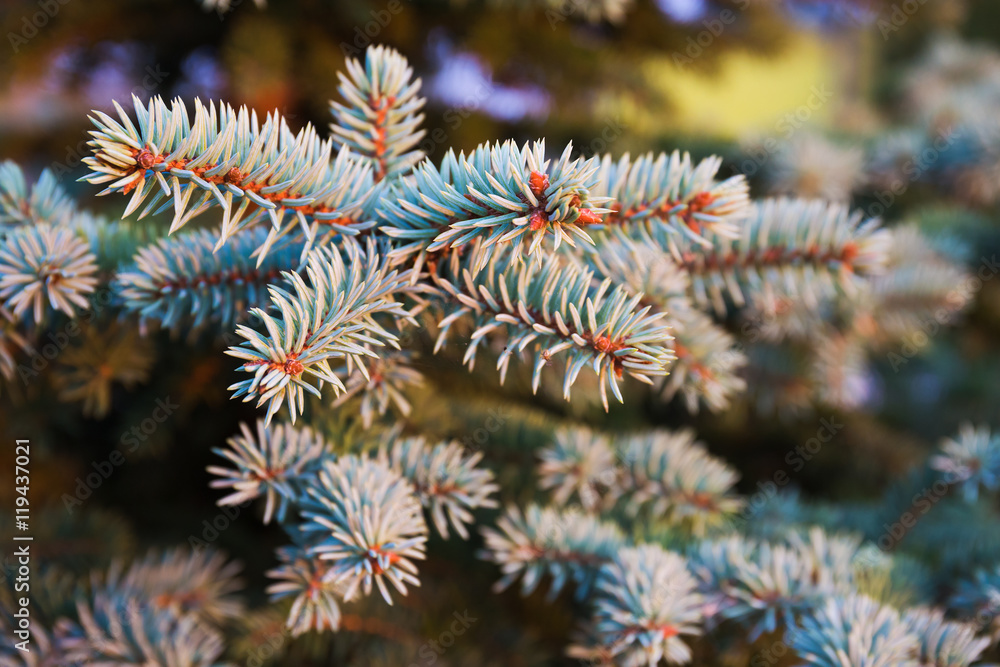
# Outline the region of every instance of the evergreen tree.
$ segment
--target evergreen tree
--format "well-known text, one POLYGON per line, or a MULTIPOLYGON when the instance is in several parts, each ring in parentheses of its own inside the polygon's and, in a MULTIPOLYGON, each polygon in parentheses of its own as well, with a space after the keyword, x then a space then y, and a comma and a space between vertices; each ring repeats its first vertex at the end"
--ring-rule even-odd
MULTIPOLYGON (((184 545, 82 566, 49 556, 33 571, 31 655, 16 649, 19 601, 13 587, 0 594, 1 664, 189 665, 246 664, 431 664, 452 644, 428 642, 406 605, 454 608, 453 578, 475 592, 488 576, 498 604, 528 609, 502 655, 564 656, 604 664, 969 665, 988 658, 1000 633, 996 500, 1000 487, 1000 440, 987 425, 967 425, 873 500, 844 503, 805 500, 784 486, 844 428, 836 417, 859 405, 868 368, 909 364, 915 332, 927 339, 950 326, 986 279, 955 240, 919 224, 887 224, 849 197, 945 135, 961 148, 920 175, 934 188, 982 205, 989 192, 967 192, 968 174, 995 167, 994 135, 982 130, 996 81, 979 81, 954 126, 942 129, 939 98, 920 99, 905 141, 890 137, 860 156, 821 136, 787 144, 765 176, 772 197, 753 199, 745 176, 724 174, 722 157, 694 158, 687 152, 581 156, 568 143, 500 141, 425 155, 421 85, 405 57, 389 47, 371 46, 342 73, 329 133, 225 102, 134 97, 111 114, 93 111, 85 182, 125 201, 121 222, 83 209, 48 170, 32 183, 14 162, 0 164, 0 385, 9 401, 30 404, 49 380, 63 402, 80 402, 85 415, 108 416, 117 388, 142 386, 165 367, 153 357, 208 348, 231 369, 230 396, 252 405, 256 415, 217 441, 207 473, 226 526, 249 505, 273 531, 238 557, 267 565, 266 593, 212 544, 222 527, 191 534, 184 545), (719 456, 685 422, 705 426, 751 404, 764 420, 817 409, 836 411, 764 484, 719 456), (572 614, 559 646, 535 645, 531 623, 545 624, 546 608, 572 614), (446 388, 465 366, 481 396, 448 395, 446 388), (659 426, 641 422, 635 406, 648 406, 659 426), (831 155, 828 172, 816 169, 817 155, 831 155)), ((58 536, 89 537, 131 552, 130 538, 113 517, 76 511, 131 453, 156 436, 175 408, 168 398, 121 439, 122 446, 56 502, 74 518, 71 528, 43 514, 32 521, 58 536)), ((491 665, 490 642, 505 642, 506 627, 485 629, 456 609, 447 636, 470 632, 476 639, 443 660, 491 665)), ((916 93, 940 70, 985 57, 940 46, 912 75, 916 93)), ((223 370, 182 369, 190 395, 225 393, 223 370)), ((629 3, 601 2, 583 8, 589 21, 620 21, 629 3)))

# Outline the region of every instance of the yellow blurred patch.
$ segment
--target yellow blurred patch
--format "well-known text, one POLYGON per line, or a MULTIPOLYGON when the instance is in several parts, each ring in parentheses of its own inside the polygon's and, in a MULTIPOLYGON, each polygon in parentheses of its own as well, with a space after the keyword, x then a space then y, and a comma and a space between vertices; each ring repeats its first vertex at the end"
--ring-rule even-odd
POLYGON ((805 116, 809 124, 826 125, 834 115, 836 95, 834 84, 837 79, 833 49, 815 35, 798 36, 777 57, 765 57, 746 52, 734 52, 720 56, 719 69, 710 75, 677 65, 671 56, 648 61, 641 67, 652 89, 672 102, 673 107, 665 110, 643 105, 628 97, 607 98, 601 105, 606 111, 623 118, 631 133, 638 136, 651 136, 678 133, 693 133, 730 140, 749 134, 780 132, 782 119, 789 121, 788 114, 798 114, 799 121, 805 116), (834 91, 833 99, 818 105, 816 91, 834 91))

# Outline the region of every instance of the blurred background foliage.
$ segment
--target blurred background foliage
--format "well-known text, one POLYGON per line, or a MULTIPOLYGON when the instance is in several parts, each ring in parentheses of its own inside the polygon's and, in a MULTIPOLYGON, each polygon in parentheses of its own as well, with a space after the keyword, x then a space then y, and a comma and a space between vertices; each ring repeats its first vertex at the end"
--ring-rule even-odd
MULTIPOLYGON (((265 111, 278 108, 295 128, 310 122, 324 129, 346 57, 358 57, 370 42, 399 48, 423 79, 428 98, 425 148, 436 159, 449 147, 467 150, 487 140, 545 138, 551 149, 572 140, 582 154, 681 149, 726 156, 723 174, 744 172, 754 193, 834 194, 870 211, 880 202, 889 222, 914 221, 926 232, 956 238, 972 271, 1000 250, 1000 159, 997 154, 929 170, 884 205, 900 153, 893 149, 914 131, 957 122, 990 123, 974 113, 1000 110, 989 83, 1000 77, 1000 14, 991 0, 862 3, 818 0, 635 0, 618 20, 588 20, 576 2, 550 5, 526 0, 269 0, 266 9, 245 0, 225 9, 202 8, 196 0, 69 0, 30 38, 24 20, 41 10, 38 0, 3 0, 0 24, 6 42, 0 54, 0 158, 18 160, 31 175, 51 167, 83 205, 118 218, 125 201, 94 198, 93 188, 74 183, 83 173, 88 113, 129 95, 219 99, 265 111)), ((264 575, 284 537, 279 529, 260 525, 257 505, 225 518, 208 483, 212 449, 257 416, 252 407, 226 401, 225 388, 237 378, 222 353, 226 341, 206 335, 189 342, 159 331, 148 344, 117 333, 112 316, 98 312, 66 350, 27 382, 9 382, 0 398, 0 434, 33 440, 32 502, 40 556, 77 575, 153 545, 184 544, 195 536, 240 557, 250 603, 262 603, 264 575), (145 421, 162 398, 180 406, 126 453, 125 463, 69 514, 63 496, 145 421)), ((955 326, 940 328, 926 344, 884 350, 854 374, 845 400, 804 399, 795 411, 761 409, 776 381, 754 386, 723 414, 689 414, 682 405, 639 396, 605 414, 583 388, 568 405, 553 393, 530 394, 527 376, 513 373, 501 390, 488 363, 471 375, 460 366, 461 350, 417 361, 430 383, 413 394, 408 429, 467 441, 497 409, 504 421, 480 446, 508 501, 528 499, 534 487, 524 473, 558 424, 571 419, 606 428, 693 425, 711 450, 741 471, 740 492, 749 493, 788 465, 785 454, 815 435, 820 417, 843 421, 845 430, 791 481, 804 497, 818 502, 872 500, 922 482, 905 476, 923 464, 938 441, 966 420, 1000 427, 1000 280, 986 279, 955 326)), ((574 603, 565 592, 557 605, 489 590, 497 574, 468 544, 433 540, 420 586, 391 609, 371 600, 357 604, 342 633, 279 643, 283 664, 410 664, 419 646, 445 629, 454 610, 471 609, 480 619, 441 663, 527 665, 558 662, 572 625, 574 603)), ((270 611, 249 616, 232 632, 231 656, 244 661, 280 633, 280 614, 270 611)), ((349 404, 312 420, 345 448, 364 438, 355 405, 349 404)), ((695 664, 740 664, 721 647, 697 646, 695 664)), ((912 538, 930 544, 951 538, 930 528, 912 538)), ((0 485, 0 507, 11 507, 13 490, 0 485)), ((780 403, 804 390, 791 378, 780 403)), ((7 480, 13 456, 2 457, 0 472, 7 480)), ((855 369, 834 360, 830 372, 855 369)))

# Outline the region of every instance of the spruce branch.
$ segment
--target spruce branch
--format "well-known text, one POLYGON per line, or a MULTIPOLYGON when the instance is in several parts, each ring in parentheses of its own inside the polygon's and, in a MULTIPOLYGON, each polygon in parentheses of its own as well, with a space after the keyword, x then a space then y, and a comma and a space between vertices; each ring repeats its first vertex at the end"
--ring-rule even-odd
POLYGON ((578 499, 583 508, 590 512, 608 508, 612 505, 621 489, 618 479, 617 463, 610 439, 583 428, 562 428, 556 432, 553 443, 539 452, 539 487, 543 489, 554 489, 552 499, 555 506, 564 506, 572 499, 578 499))
POLYGON ((676 243, 675 255, 682 269, 690 275, 693 300, 701 307, 712 306, 717 313, 726 313, 726 296, 738 306, 744 306, 754 295, 774 299, 775 294, 803 301, 812 306, 840 292, 857 293, 860 279, 880 273, 886 261, 890 238, 887 231, 879 229, 877 219, 863 221, 861 211, 850 212, 845 205, 812 200, 782 199, 755 201, 737 239, 713 236, 710 249, 681 237, 676 243))
POLYGON ((18 642, 13 630, 16 626, 16 619, 7 620, 2 617, 10 615, 6 610, 0 616, 0 631, 6 639, 0 650, 0 667, 44 667, 70 664, 65 645, 63 633, 67 627, 65 623, 51 631, 37 622, 32 629, 32 650, 28 652, 22 651, 14 647, 18 642))
POLYGON ((979 569, 970 576, 961 580, 946 605, 961 618, 984 627, 994 642, 1000 639, 1000 615, 996 614, 1000 606, 1000 565, 985 569, 979 569))
POLYGON ((914 225, 904 225, 890 230, 892 240, 885 272, 871 280, 869 289, 859 303, 855 317, 855 327, 859 333, 881 345, 890 344, 905 340, 916 331, 922 331, 928 321, 944 324, 967 306, 971 298, 971 293, 963 288, 970 276, 964 268, 948 258, 914 225))
POLYGON ((869 365, 866 341, 858 335, 843 335, 828 325, 818 331, 814 331, 810 344, 808 364, 805 375, 806 380, 812 388, 811 392, 816 400, 826 405, 842 409, 853 409, 859 407, 865 397, 864 387, 866 382, 869 365))
POLYGON ((448 522, 463 539, 470 538, 465 525, 473 522, 472 509, 497 507, 496 501, 491 497, 499 488, 493 481, 493 474, 488 470, 477 467, 483 456, 478 452, 470 454, 457 442, 443 442, 432 447, 422 438, 407 438, 397 440, 379 455, 390 467, 412 483, 420 501, 429 512, 435 527, 442 537, 449 538, 448 522))
POLYGON ((633 240, 626 238, 601 239, 594 251, 582 254, 580 259, 600 276, 608 278, 632 295, 641 297, 643 303, 664 314, 664 322, 669 326, 674 338, 670 344, 676 359, 663 386, 663 394, 668 400, 678 393, 682 395, 689 411, 696 412, 701 402, 715 412, 728 406, 732 397, 745 389, 745 381, 737 374, 746 361, 744 353, 735 349, 735 339, 691 303, 689 277, 668 255, 647 240, 633 240))
POLYGON ((424 117, 418 113, 426 101, 419 94, 421 80, 413 80, 413 71, 405 57, 389 47, 375 46, 366 49, 364 65, 351 58, 346 63, 348 74, 338 72, 340 83, 338 90, 347 103, 331 102, 331 111, 336 121, 330 126, 337 144, 364 158, 371 166, 376 182, 408 173, 423 157, 423 151, 415 148, 425 132, 418 129, 424 117))
POLYGON ((268 577, 278 580, 267 588, 271 601, 277 601, 287 597, 294 596, 286 623, 293 636, 299 636, 311 630, 318 632, 339 629, 342 616, 338 600, 343 599, 344 585, 335 578, 336 571, 333 565, 299 547, 286 547, 277 549, 281 565, 267 573, 268 577))
POLYGON ((626 288, 632 295, 642 295, 645 302, 670 313, 691 308, 690 299, 690 280, 687 274, 662 248, 646 239, 635 239, 627 237, 601 237, 594 248, 588 248, 574 257, 583 265, 593 269, 596 274, 610 279, 616 284, 626 288))
POLYGON ((721 412, 730 406, 734 397, 745 392, 747 385, 746 380, 739 374, 748 362, 745 353, 736 347, 735 337, 698 310, 678 310, 667 316, 675 336, 673 349, 677 359, 663 387, 663 397, 670 399, 679 394, 689 412, 696 413, 702 403, 712 412, 721 412))
POLYGON ((345 366, 338 368, 336 372, 343 382, 345 391, 332 402, 331 406, 336 408, 355 398, 359 398, 359 409, 363 424, 366 429, 371 427, 376 414, 380 416, 386 415, 391 407, 404 417, 409 416, 412 408, 405 395, 406 388, 421 386, 424 382, 424 376, 412 366, 413 354, 407 350, 385 350, 377 357, 366 357, 355 364, 355 357, 347 357, 345 366))
POLYGON ((898 612, 890 607, 884 606, 865 596, 851 594, 844 597, 830 597, 814 615, 806 615, 801 622, 786 633, 786 641, 801 659, 817 667, 843 667, 847 665, 864 665, 872 667, 919 667, 920 663, 916 660, 919 650, 919 640, 901 619, 898 612))
POLYGON ((738 475, 721 460, 711 456, 702 444, 695 441, 692 431, 655 431, 616 438, 581 427, 570 427, 558 430, 553 444, 541 451, 541 488, 557 488, 553 499, 561 505, 576 494, 587 509, 610 509, 620 500, 633 515, 644 508, 673 525, 687 527, 697 534, 703 534, 707 527, 719 522, 742 506, 743 500, 732 493, 738 475))
POLYGON ((125 568, 119 560, 112 564, 100 589, 112 598, 144 600, 157 609, 165 609, 178 619, 192 615, 208 625, 216 625, 226 620, 239 617, 244 611, 243 602, 233 594, 242 589, 242 582, 237 576, 242 567, 238 562, 228 561, 223 553, 210 549, 187 550, 183 547, 165 550, 152 550, 143 558, 135 561, 125 568))
POLYGON ((180 234, 139 250, 133 264, 121 270, 115 278, 114 288, 124 298, 124 310, 137 313, 143 322, 151 321, 176 330, 183 326, 193 329, 204 327, 210 322, 228 327, 244 318, 249 308, 265 305, 268 285, 277 281, 284 272, 296 269, 305 246, 302 242, 281 243, 259 262, 252 260, 253 251, 266 241, 267 232, 260 227, 239 235, 217 252, 213 249, 216 232, 205 230, 180 234))
POLYGON ((477 262, 470 267, 474 273, 480 271, 499 249, 509 247, 513 250, 504 256, 511 264, 521 261, 524 255, 542 257, 541 245, 551 234, 557 249, 563 241, 572 246, 579 240, 594 243, 584 228, 601 223, 600 214, 607 210, 598 207, 608 198, 590 196, 597 183, 597 160, 571 159, 572 146, 568 145, 555 163, 545 160, 545 141, 537 141, 518 148, 513 141, 481 145, 467 156, 449 151, 438 166, 426 160, 415 169, 412 177, 401 182, 394 196, 383 201, 379 214, 383 221, 380 230, 404 244, 395 248, 389 258, 396 262, 412 259, 418 269, 432 256, 479 240, 480 251, 477 262))
POLYGON ((26 177, 18 164, 12 161, 2 161, 0 165, 0 228, 45 223, 55 226, 67 225, 77 214, 75 201, 65 192, 52 172, 47 169, 43 171, 36 182, 29 187, 26 177))
POLYGON ((91 252, 97 257, 97 261, 103 280, 105 275, 113 275, 132 263, 141 249, 158 242, 167 230, 159 225, 142 223, 130 220, 110 220, 105 217, 82 212, 71 221, 71 226, 75 233, 89 244, 91 252))
MULTIPOLYGON (((52 311, 75 317, 114 266, 122 319, 104 331, 92 326, 61 355, 54 376, 63 400, 83 400, 85 412, 107 412, 113 382, 143 382, 151 369, 150 339, 122 326, 125 319, 180 329, 233 325, 243 342, 228 349, 244 379, 228 387, 234 397, 267 409, 215 452, 226 462, 208 467, 224 507, 264 497, 264 524, 277 517, 292 543, 280 550, 267 593, 286 610, 290 633, 391 626, 341 612, 341 604, 378 591, 386 602, 420 584, 417 562, 425 558, 430 522, 441 536, 468 536, 477 509, 497 507, 495 474, 456 442, 399 437, 402 425, 378 448, 341 443, 335 455, 318 430, 293 426, 309 394, 333 385, 333 406, 357 399, 365 428, 387 412, 411 414, 407 393, 421 379, 401 332, 421 312, 438 327, 435 349, 457 342, 471 371, 483 347, 504 383, 512 359, 531 363, 534 393, 554 366, 566 400, 585 366, 594 370, 605 412, 626 373, 695 409, 723 410, 744 387, 745 351, 709 313, 759 316, 764 342, 752 372, 768 373, 759 393, 798 406, 816 397, 841 406, 857 401, 869 346, 898 341, 933 317, 956 312, 970 300, 955 287, 968 273, 913 228, 885 230, 845 205, 791 198, 751 203, 744 177, 720 178, 721 159, 672 154, 573 159, 571 146, 547 160, 544 142, 483 144, 468 154, 449 151, 439 163, 423 159, 420 83, 402 54, 374 46, 342 76, 329 139, 310 126, 295 132, 277 112, 264 117, 225 104, 133 99, 134 112, 94 113, 86 180, 129 198, 121 223, 80 212, 48 171, 32 186, 13 162, 0 165, 0 376, 16 374, 15 351, 30 347, 17 328, 31 316, 41 337, 52 311), (192 219, 218 206, 223 221, 216 231, 188 231, 192 219), (169 239, 146 217, 172 213, 169 239), (286 402, 291 423, 271 423, 286 402)), ((752 640, 780 631, 801 660, 814 665, 884 667, 971 664, 988 646, 971 623, 951 622, 941 610, 921 606, 902 615, 887 606, 903 563, 869 546, 859 559, 859 538, 818 528, 844 518, 869 532, 882 515, 868 505, 845 512, 780 496, 746 522, 746 534, 703 540, 748 502, 735 492, 738 474, 687 430, 601 433, 575 427, 556 430, 539 412, 496 421, 498 442, 515 438, 522 449, 541 445, 540 486, 552 492, 553 507, 508 505, 494 527, 483 528, 484 559, 498 565, 497 591, 516 584, 526 596, 548 579, 550 600, 570 585, 593 605, 586 640, 569 651, 631 667, 692 661, 686 637, 723 624, 742 627, 752 640), (660 544, 684 544, 686 557, 660 544)), ((38 631, 38 663, 216 665, 224 647, 216 628, 242 616, 237 566, 212 551, 161 551, 95 578, 67 619, 38 631)), ((920 479, 943 475, 970 503, 942 502, 911 537, 947 571, 961 563, 989 563, 998 549, 992 506, 978 495, 1000 491, 1000 438, 966 426, 930 460, 920 479)), ((992 565, 958 586, 924 573, 905 604, 952 592, 950 612, 986 614, 999 636, 1000 570, 992 565)), ((31 603, 47 611, 70 598, 71 580, 43 576, 31 603)), ((612 20, 630 0, 574 0, 575 10, 612 20)), ((961 143, 929 173, 941 175, 956 154, 986 146, 961 143)), ((0 628, 9 635, 8 597, 0 590, 0 628)), ((854 183, 837 177, 819 189, 848 192, 854 183)), ((455 413, 447 421, 494 433, 455 413)), ((530 0, 552 10, 558 0, 530 0)))
POLYGON ((97 129, 91 132, 92 155, 83 160, 92 171, 82 180, 107 186, 100 194, 132 194, 122 217, 127 217, 145 203, 140 218, 172 207, 174 214, 170 232, 184 227, 190 219, 216 205, 223 209, 223 219, 216 250, 236 232, 267 217, 272 225, 265 241, 257 249, 261 261, 275 241, 299 228, 309 242, 314 239, 321 225, 350 237, 375 224, 356 221, 348 217, 359 208, 373 186, 370 169, 344 150, 333 158, 331 140, 321 140, 310 124, 294 134, 279 113, 269 113, 261 125, 255 112, 196 100, 193 122, 182 100, 176 99, 169 106, 157 95, 146 106, 134 96, 135 124, 117 102, 118 120, 96 110, 91 118, 97 129))
POLYGON ((618 382, 625 373, 647 384, 652 384, 651 378, 665 375, 672 356, 667 346, 671 337, 660 313, 650 314, 650 306, 642 307, 638 296, 631 297, 608 279, 597 284, 592 271, 568 264, 555 254, 540 264, 532 262, 504 269, 505 259, 497 252, 483 271, 475 274, 466 265, 479 263, 474 252, 465 262, 452 261, 452 269, 434 278, 435 294, 448 313, 439 323, 440 332, 435 350, 443 345, 456 321, 469 315, 475 328, 463 361, 473 368, 477 352, 493 331, 506 331, 506 348, 497 361, 503 383, 511 358, 531 346, 534 352, 533 390, 537 391, 543 370, 557 354, 566 352, 563 394, 568 401, 572 385, 585 365, 591 367, 598 376, 602 404, 608 409, 607 388, 620 402, 624 402, 618 382))
POLYGON ((60 366, 55 376, 60 400, 68 402, 82 402, 82 414, 103 418, 111 410, 113 385, 117 383, 129 389, 148 380, 155 358, 155 348, 150 340, 142 337, 136 328, 115 321, 106 327, 87 327, 82 333, 60 356, 60 366))
POLYGON ((347 389, 329 365, 332 359, 353 357, 355 364, 361 364, 361 357, 375 356, 365 345, 395 344, 396 336, 385 329, 375 319, 376 314, 405 318, 409 315, 392 297, 408 279, 408 275, 389 270, 381 260, 373 241, 368 241, 366 254, 355 254, 349 264, 336 249, 316 248, 310 252, 305 273, 309 279, 309 286, 298 272, 286 272, 282 275, 291 286, 294 294, 272 284, 269 288, 272 305, 279 315, 274 316, 258 307, 250 311, 263 321, 267 332, 265 336, 244 325, 237 326, 237 334, 247 340, 240 346, 230 348, 226 353, 245 361, 239 370, 254 374, 252 378, 230 385, 235 397, 245 396, 244 401, 257 400, 257 406, 269 403, 265 423, 269 422, 280 406, 287 400, 292 421, 303 411, 305 391, 318 396, 324 381, 332 384, 337 395, 347 389), (311 384, 307 376, 315 377, 316 385, 311 384))
POLYGON ((569 580, 577 586, 576 594, 579 600, 587 596, 601 567, 625 546, 625 539, 617 525, 604 522, 573 508, 563 511, 531 504, 524 513, 512 506, 497 520, 497 529, 487 528, 482 529, 486 547, 482 557, 501 566, 503 576, 493 587, 500 592, 520 577, 522 594, 529 596, 537 587, 545 574, 551 575, 552 579, 547 598, 552 601, 569 580))
POLYGON ((978 499, 981 488, 991 493, 1000 489, 1000 435, 993 435, 987 426, 974 427, 970 422, 962 425, 956 437, 944 439, 939 446, 940 453, 930 459, 930 467, 943 473, 944 481, 958 486, 966 502, 975 503, 978 499))
POLYGON ((623 466, 618 495, 625 499, 631 512, 635 513, 647 507, 653 516, 663 516, 670 524, 687 526, 695 534, 703 534, 709 526, 719 523, 729 514, 736 512, 743 506, 743 500, 732 493, 739 474, 720 459, 711 455, 702 443, 696 441, 693 430, 673 431, 659 430, 624 437, 614 443, 623 466))
POLYGON ((213 449, 214 453, 227 459, 234 467, 208 466, 208 472, 221 478, 211 481, 210 487, 232 489, 231 493, 218 501, 219 506, 238 505, 261 496, 266 496, 266 505, 263 523, 268 524, 274 515, 279 522, 284 522, 290 505, 295 503, 302 495, 307 484, 319 471, 324 461, 331 457, 323 437, 307 427, 296 428, 286 423, 268 427, 263 420, 257 420, 255 434, 245 422, 240 425, 240 434, 229 439, 226 449, 213 449))
POLYGON ((671 525, 685 526, 697 534, 703 534, 708 526, 718 523, 742 506, 743 500, 731 493, 737 479, 737 473, 719 459, 712 456, 701 443, 695 442, 692 431, 654 431, 615 438, 580 427, 558 430, 554 443, 541 451, 542 464, 539 469, 542 488, 556 488, 554 500, 561 504, 576 494, 586 509, 608 509, 620 500, 632 515, 646 507, 653 516, 662 517, 671 525))
POLYGON ((632 666, 657 665, 662 659, 671 664, 686 664, 692 660, 691 650, 682 639, 681 635, 701 635, 703 598, 696 590, 698 584, 688 570, 684 558, 657 545, 647 544, 623 549, 612 561, 602 567, 595 588, 595 630, 601 646, 616 657, 619 664, 632 666))
POLYGON ((858 548, 858 539, 838 536, 829 537, 820 528, 813 528, 806 541, 794 534, 788 542, 775 544, 747 539, 738 535, 702 542, 692 554, 692 569, 701 582, 708 606, 705 616, 718 621, 732 619, 749 628, 750 638, 755 639, 765 632, 774 632, 779 626, 792 627, 796 619, 817 609, 825 599, 849 593, 852 589, 854 572, 853 560, 858 548))
POLYGON ((849 201, 852 195, 865 181, 865 158, 863 150, 857 146, 843 146, 833 142, 816 132, 805 131, 780 144, 777 151, 772 155, 765 171, 765 182, 769 194, 805 197, 833 201, 849 201))
POLYGON ((302 503, 303 533, 319 540, 310 550, 311 554, 333 562, 333 581, 345 583, 344 600, 352 600, 360 591, 369 596, 374 581, 387 604, 393 604, 386 582, 406 596, 406 584, 419 585, 415 560, 423 560, 427 531, 420 505, 409 482, 380 460, 347 456, 335 461, 326 461, 315 483, 307 488, 308 496, 302 503))
POLYGON ((977 660, 991 642, 988 637, 976 637, 977 629, 973 624, 946 621, 942 610, 926 607, 916 607, 905 612, 903 622, 910 632, 918 638, 920 644, 918 664, 948 667, 967 667, 977 660))
POLYGON ((594 194, 607 196, 614 200, 611 213, 604 217, 608 229, 625 231, 627 236, 639 235, 665 247, 673 248, 675 239, 684 239, 688 242, 708 247, 712 245, 711 236, 734 239, 739 237, 741 224, 750 211, 749 188, 744 175, 736 175, 720 182, 716 178, 723 159, 714 156, 694 164, 689 154, 675 151, 669 157, 664 153, 654 156, 651 152, 632 160, 627 153, 615 163, 608 155, 603 157, 594 194))
POLYGON ((56 623, 55 640, 60 652, 65 652, 65 664, 111 665, 175 665, 179 667, 221 667, 223 663, 217 662, 225 647, 217 623, 242 614, 242 604, 231 595, 242 586, 235 576, 239 569, 238 563, 227 563, 222 555, 212 550, 194 551, 173 549, 165 551, 152 551, 126 568, 121 561, 115 560, 105 574, 95 574, 88 594, 76 598, 75 621, 65 616, 56 623))
POLYGON ((89 306, 85 295, 93 292, 97 283, 95 256, 89 252, 88 244, 66 227, 55 227, 46 222, 37 225, 18 227, 8 234, 0 251, 0 298, 13 315, 20 317, 26 310, 31 313, 35 324, 43 323, 50 307, 72 317, 89 306))
POLYGON ((81 600, 78 604, 79 627, 63 641, 70 664, 83 664, 106 667, 118 665, 174 665, 178 667, 222 667, 223 663, 218 661, 224 650, 223 636, 212 627, 200 622, 195 615, 176 616, 168 610, 149 605, 136 598, 111 596, 98 591, 90 601, 81 600))

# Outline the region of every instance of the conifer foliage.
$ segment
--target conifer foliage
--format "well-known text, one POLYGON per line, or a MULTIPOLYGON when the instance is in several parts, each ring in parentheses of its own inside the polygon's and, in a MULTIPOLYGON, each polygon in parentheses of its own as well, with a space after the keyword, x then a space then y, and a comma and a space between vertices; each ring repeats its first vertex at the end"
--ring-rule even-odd
MULTIPOLYGON (((309 125, 294 132, 282 116, 216 102, 153 99, 116 105, 116 116, 94 111, 86 181, 126 201, 122 223, 81 212, 47 172, 31 188, 18 166, 0 164, 0 374, 9 381, 47 322, 84 315, 97 288, 109 290, 116 327, 133 327, 143 336, 123 337, 113 357, 148 362, 142 337, 157 331, 224 334, 239 380, 230 386, 231 397, 254 403, 262 417, 230 438, 209 470, 222 507, 260 501, 264 522, 280 524, 288 538, 275 554, 268 594, 290 635, 337 632, 346 626, 351 604, 392 605, 421 583, 421 566, 441 538, 481 542, 480 558, 496 565, 496 589, 546 590, 550 599, 569 589, 585 611, 569 655, 629 666, 696 663, 693 642, 726 628, 751 643, 765 634, 782 637, 801 663, 815 665, 966 665, 987 646, 979 632, 921 599, 903 614, 866 595, 858 574, 863 528, 838 534, 820 517, 777 535, 752 535, 754 506, 736 490, 740 475, 686 429, 605 433, 578 426, 554 428, 538 457, 537 484, 551 502, 542 504, 504 493, 485 452, 416 432, 410 400, 431 354, 451 355, 471 370, 484 356, 498 385, 511 376, 532 392, 571 398, 573 388, 609 411, 613 402, 682 400, 686 410, 722 411, 768 367, 767 346, 800 339, 813 324, 858 364, 867 353, 856 334, 863 327, 878 341, 895 340, 911 321, 905 304, 882 309, 892 296, 918 291, 932 302, 941 295, 917 285, 910 259, 932 259, 943 275, 964 275, 940 253, 893 254, 894 244, 928 248, 914 233, 891 230, 842 203, 786 198, 752 201, 744 177, 720 178, 721 158, 693 159, 687 153, 578 157, 570 144, 550 152, 544 141, 489 143, 433 161, 421 154, 421 86, 401 53, 374 46, 342 76, 328 138, 309 125), (371 437, 357 448, 324 436, 322 414, 356 409, 371 437), (731 322, 763 315, 762 350, 736 342, 731 322), (142 224, 162 212, 171 220, 165 236, 142 224), (846 329, 820 323, 833 310, 846 329)), ((113 568, 73 597, 74 608, 44 634, 54 656, 91 664, 214 665, 222 652, 221 628, 242 613, 236 567, 212 553, 172 551, 113 568)), ((969 504, 1000 490, 998 439, 970 426, 928 463, 969 504)), ((86 351, 70 356, 85 380, 71 394, 106 412, 111 382, 136 382, 145 377, 86 351)), ((957 615, 981 609, 998 589, 996 572, 983 569, 951 601, 957 615)), ((816 364, 789 373, 804 382, 830 369, 816 364)))

